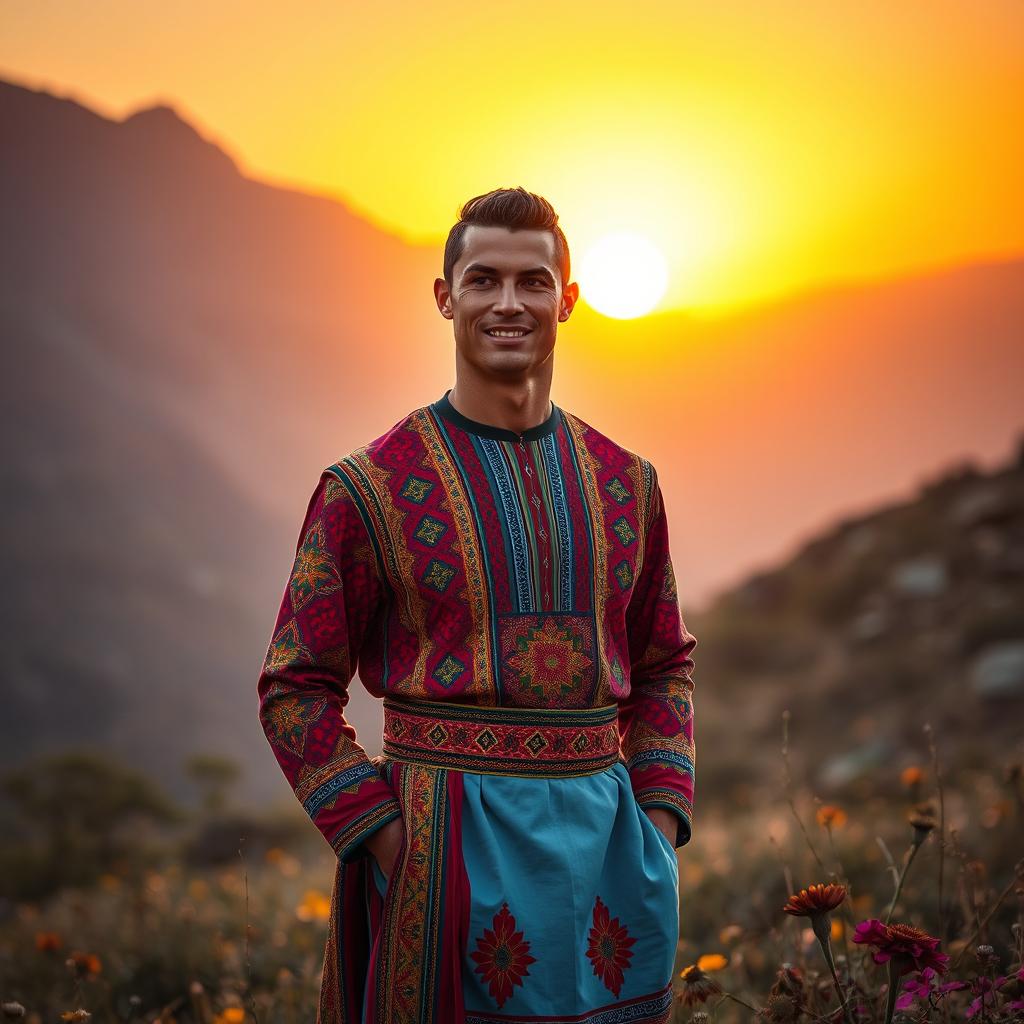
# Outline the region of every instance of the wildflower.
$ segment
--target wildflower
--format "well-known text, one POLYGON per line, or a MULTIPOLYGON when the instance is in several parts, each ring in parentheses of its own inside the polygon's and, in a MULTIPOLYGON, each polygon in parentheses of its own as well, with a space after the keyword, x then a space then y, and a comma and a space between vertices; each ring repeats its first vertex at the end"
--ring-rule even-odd
POLYGON ((1007 981, 1007 977, 1000 977, 993 979, 980 974, 974 978, 970 986, 971 992, 975 997, 968 1006, 966 1016, 969 1020, 981 1012, 985 1015, 996 1008, 998 991, 1007 981))
POLYGON ((302 901, 296 909, 295 914, 301 921, 326 920, 330 917, 331 900, 315 890, 307 890, 302 901))
POLYGON ((681 970, 679 976, 684 983, 677 998, 686 1006, 694 1006, 701 1005, 713 996, 722 994, 722 988, 714 979, 710 977, 695 963, 681 970))
POLYGON ((987 944, 983 944, 976 947, 975 954, 980 966, 986 968, 993 966, 997 966, 999 962, 999 958, 996 953, 993 946, 987 944))
POLYGON ((44 952, 49 952, 58 950, 61 946, 61 940, 59 936, 56 932, 41 932, 36 934, 35 941, 37 950, 44 952))
POLYGON ((712 972, 723 969, 727 966, 728 962, 727 958, 720 954, 705 954, 700 957, 697 962, 698 968, 705 972, 712 972))
POLYGON ((814 918, 827 915, 844 901, 848 892, 845 886, 833 884, 814 884, 789 897, 782 910, 791 915, 814 918))
POLYGON ((241 1007, 228 1007, 216 1016, 214 1024, 243 1024, 245 1017, 245 1010, 241 1007))
POLYGON ((795 1024, 801 1016, 802 1008, 791 996, 770 994, 763 1009, 758 1014, 759 1018, 772 1024, 795 1024))
POLYGON ((923 783, 924 775, 923 771, 918 765, 910 765, 901 772, 901 781, 905 788, 913 789, 923 783))
MULTIPOLYGON (((836 884, 815 884, 791 896, 783 908, 785 912, 795 916, 810 917, 812 928, 832 977, 832 981, 841 1005, 845 1003, 845 995, 835 965, 835 961, 831 945, 832 927, 829 914, 845 900, 848 892, 845 886, 836 884)), ((843 1015, 850 1021, 848 1012, 843 1015)))
POLYGON ((917 1000, 924 1004, 929 1004, 934 997, 942 997, 952 991, 968 988, 967 982, 955 981, 936 986, 935 982, 939 976, 938 972, 932 967, 927 967, 907 978, 903 987, 903 992, 896 1001, 895 1008, 901 1010, 909 1009, 917 1000))
POLYGON ((909 813, 908 820, 914 831, 913 843, 915 847, 920 846, 931 832, 939 825, 935 815, 933 807, 929 804, 919 804, 909 813))
POLYGON ((66 961, 67 965, 81 977, 91 977, 99 974, 103 968, 99 956, 79 951, 74 951, 66 961))
POLYGON ((816 813, 816 818, 819 825, 827 829, 844 827, 848 819, 846 813, 842 808, 832 805, 822 805, 816 813))
POLYGON ((939 940, 912 926, 901 924, 885 924, 876 918, 858 924, 853 935, 853 942, 870 946, 876 951, 872 954, 875 964, 883 964, 891 961, 899 975, 931 968, 938 974, 944 974, 948 968, 949 956, 939 951, 939 940))

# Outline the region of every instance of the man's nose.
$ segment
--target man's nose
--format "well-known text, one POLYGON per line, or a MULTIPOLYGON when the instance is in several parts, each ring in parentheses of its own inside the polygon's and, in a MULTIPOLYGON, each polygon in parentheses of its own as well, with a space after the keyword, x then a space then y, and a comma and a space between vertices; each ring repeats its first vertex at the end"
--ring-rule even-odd
POLYGON ((523 309, 522 304, 518 297, 515 281, 503 283, 495 302, 494 311, 504 315, 513 314, 523 309))

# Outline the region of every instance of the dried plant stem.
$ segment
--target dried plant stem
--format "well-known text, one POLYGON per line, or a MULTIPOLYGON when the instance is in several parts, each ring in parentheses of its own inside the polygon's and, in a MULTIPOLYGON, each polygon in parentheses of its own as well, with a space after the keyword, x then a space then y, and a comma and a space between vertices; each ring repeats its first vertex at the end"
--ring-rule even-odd
POLYGON ((899 974, 896 965, 896 959, 895 957, 889 961, 888 980, 888 986, 884 1024, 891 1024, 899 989, 899 974))
POLYGON ((240 839, 239 854, 242 864, 245 899, 245 953, 246 975, 246 986, 249 997, 250 1010, 254 1021, 258 1024, 259 1018, 257 1012, 254 992, 252 983, 249 944, 249 935, 250 929, 249 912, 248 877, 243 853, 244 837, 240 839))
POLYGON ((828 872, 814 845, 797 809, 793 795, 793 787, 791 771, 789 760, 789 729, 790 713, 787 708, 783 713, 782 717, 783 727, 783 740, 781 752, 784 766, 784 793, 787 804, 811 853, 822 872, 827 876, 828 872))
POLYGON ((853 1024, 846 996, 836 970, 830 941, 831 923, 827 914, 812 915, 811 921, 813 930, 831 974, 840 1006, 843 1010, 844 1018, 848 1024, 853 1024))
POLYGON ((723 999, 716 1005, 715 1010, 726 1000, 730 1000, 746 1008, 756 1014, 760 1012, 758 1008, 727 992, 723 992, 723 999))
POLYGON ((889 924, 893 913, 897 904, 903 888, 906 877, 920 847, 921 843, 915 842, 912 845, 903 868, 899 876, 894 893, 885 918, 885 924, 889 924))
POLYGON ((955 971, 967 949, 972 948, 984 929, 1006 899, 1020 882, 1024 876, 1024 861, 1020 861, 1015 867, 1014 877, 1002 892, 984 917, 979 922, 971 936, 952 963, 950 969, 955 971))
POLYGON ((944 941, 946 937, 946 918, 944 902, 944 862, 946 838, 945 831, 945 814, 944 791, 934 731, 930 723, 926 723, 924 727, 928 742, 939 801, 939 854, 938 877, 938 903, 939 923, 938 934, 944 941))

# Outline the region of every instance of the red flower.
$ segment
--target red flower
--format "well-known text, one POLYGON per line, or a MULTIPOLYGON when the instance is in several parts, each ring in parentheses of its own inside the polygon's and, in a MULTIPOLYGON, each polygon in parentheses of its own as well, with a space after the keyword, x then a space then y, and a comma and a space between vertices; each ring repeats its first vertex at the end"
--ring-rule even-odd
POLYGON ((789 897, 783 908, 785 912, 794 916, 814 917, 830 913, 845 900, 847 893, 846 886, 832 884, 815 884, 789 897))
POLYGON ((931 968, 939 975, 945 974, 950 957, 939 951, 939 940, 914 927, 902 924, 887 925, 877 918, 860 923, 856 928, 853 938, 854 943, 870 945, 874 949, 873 958, 876 964, 883 964, 893 960, 899 974, 931 968))
POLYGON ((470 955, 479 964, 475 969, 489 985, 489 991, 499 1007, 511 996, 513 985, 522 985, 522 977, 528 975, 527 965, 537 960, 528 953, 530 941, 523 941, 523 931, 516 931, 515 919, 508 909, 507 903, 503 903, 502 908, 493 920, 493 929, 484 929, 484 935, 477 940, 477 950, 470 955))
POLYGON ((629 937, 625 926, 620 925, 618 918, 610 918, 609 910, 597 896, 593 912, 593 925, 589 934, 589 943, 586 955, 591 959, 594 973, 615 996, 619 995, 624 978, 623 970, 629 966, 629 960, 634 954, 629 948, 636 943, 636 937, 629 937))

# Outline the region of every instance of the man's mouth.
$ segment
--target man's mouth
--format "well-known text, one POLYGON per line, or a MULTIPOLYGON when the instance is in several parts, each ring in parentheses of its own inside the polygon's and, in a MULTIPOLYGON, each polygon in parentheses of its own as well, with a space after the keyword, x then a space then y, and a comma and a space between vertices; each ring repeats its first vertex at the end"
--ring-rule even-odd
POLYGON ((529 328, 521 327, 500 328, 494 327, 485 329, 485 333, 493 337, 500 338, 519 338, 524 336, 531 331, 529 328))

